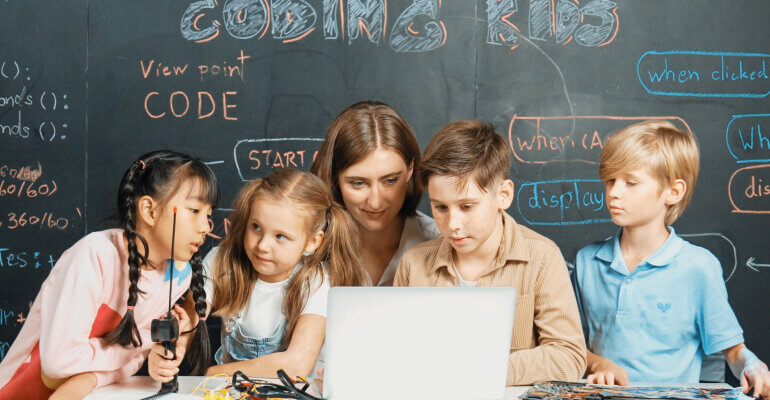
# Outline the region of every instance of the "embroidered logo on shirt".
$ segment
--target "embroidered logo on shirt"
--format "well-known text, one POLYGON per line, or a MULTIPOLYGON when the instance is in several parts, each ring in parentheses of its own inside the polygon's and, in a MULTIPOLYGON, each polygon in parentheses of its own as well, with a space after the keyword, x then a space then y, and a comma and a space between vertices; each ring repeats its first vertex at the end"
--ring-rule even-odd
POLYGON ((664 303, 666 304, 660 303, 659 304, 658 302, 657 307, 661 312, 665 313, 671 308, 671 304, 669 303, 664 303))
MULTIPOLYGON (((176 280, 177 285, 181 285, 182 281, 186 279, 191 273, 191 266, 188 261, 181 270, 176 268, 174 272, 174 280, 176 280)), ((169 281, 171 277, 171 268, 167 268, 163 281, 169 281)), ((171 259, 166 261, 170 263, 171 259)))

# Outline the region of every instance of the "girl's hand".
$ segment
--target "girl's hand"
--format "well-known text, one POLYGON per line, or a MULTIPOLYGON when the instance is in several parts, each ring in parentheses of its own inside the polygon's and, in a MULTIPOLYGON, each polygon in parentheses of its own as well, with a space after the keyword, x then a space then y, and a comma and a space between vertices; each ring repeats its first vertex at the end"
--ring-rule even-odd
POLYGON ((194 328, 198 321, 197 315, 193 320, 184 308, 179 305, 174 305, 174 308, 172 310, 172 315, 175 316, 178 321, 179 331, 180 335, 184 332, 186 332, 194 328))
POLYGON ((154 343, 148 358, 148 371, 150 376, 156 381, 163 383, 171 381, 174 375, 178 374, 179 370, 179 366, 183 359, 186 348, 183 346, 176 346, 176 359, 174 359, 174 354, 166 350, 164 346, 159 343, 154 343))
POLYGON ((627 386, 629 382, 628 376, 625 370, 607 358, 597 356, 597 361, 589 371, 590 373, 586 378, 586 382, 590 384, 607 385, 616 385, 627 386))

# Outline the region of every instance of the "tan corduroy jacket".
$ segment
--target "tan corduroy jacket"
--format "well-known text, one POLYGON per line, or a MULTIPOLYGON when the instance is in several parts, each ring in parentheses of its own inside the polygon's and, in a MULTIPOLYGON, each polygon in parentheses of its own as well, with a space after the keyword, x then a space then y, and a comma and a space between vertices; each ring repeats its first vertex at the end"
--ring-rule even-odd
MULTIPOLYGON (((495 262, 478 278, 477 285, 481 287, 515 287, 517 294, 515 316, 506 385, 525 385, 548 380, 574 381, 581 378, 586 369, 586 347, 577 306, 565 262, 558 247, 549 239, 525 227, 518 225, 510 215, 503 213, 504 232, 495 262)), ((401 259, 394 282, 394 286, 438 286, 445 287, 458 286, 459 281, 452 267, 452 246, 446 239, 438 238, 413 247, 401 259)))

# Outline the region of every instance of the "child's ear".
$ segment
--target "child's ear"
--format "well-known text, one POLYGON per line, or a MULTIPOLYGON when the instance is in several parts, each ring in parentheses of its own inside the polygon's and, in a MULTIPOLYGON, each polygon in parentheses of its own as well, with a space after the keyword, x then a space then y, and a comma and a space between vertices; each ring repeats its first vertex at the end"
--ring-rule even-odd
POLYGON ((304 250, 304 254, 313 254, 318 248, 321 244, 325 233, 321 230, 319 230, 309 238, 309 239, 304 250))
POLYGON ((665 201, 668 206, 676 204, 681 201, 685 194, 687 190, 687 183, 682 179, 675 179, 669 186, 665 201))
POLYGON ((505 179, 500 182, 497 193, 498 207, 501 211, 507 210, 512 203, 514 195, 514 186, 513 182, 509 179, 505 179))
POLYGON ((154 226, 159 216, 160 212, 159 206, 155 200, 150 196, 145 195, 139 198, 136 209, 136 221, 138 226, 140 222, 150 227, 154 226))

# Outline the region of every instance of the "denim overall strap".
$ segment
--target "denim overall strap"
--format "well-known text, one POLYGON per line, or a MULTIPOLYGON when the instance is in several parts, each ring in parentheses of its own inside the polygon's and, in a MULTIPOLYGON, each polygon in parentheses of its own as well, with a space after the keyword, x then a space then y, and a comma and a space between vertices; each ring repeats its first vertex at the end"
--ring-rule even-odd
POLYGON ((236 322, 231 332, 227 333, 224 329, 222 333, 222 344, 215 354, 215 360, 217 364, 229 363, 229 362, 250 360, 276 352, 284 350, 282 342, 287 323, 285 319, 270 337, 255 338, 244 334, 240 325, 236 322))

